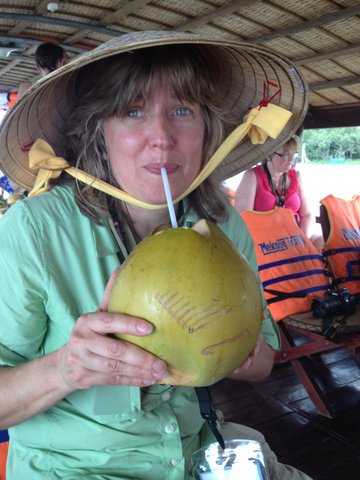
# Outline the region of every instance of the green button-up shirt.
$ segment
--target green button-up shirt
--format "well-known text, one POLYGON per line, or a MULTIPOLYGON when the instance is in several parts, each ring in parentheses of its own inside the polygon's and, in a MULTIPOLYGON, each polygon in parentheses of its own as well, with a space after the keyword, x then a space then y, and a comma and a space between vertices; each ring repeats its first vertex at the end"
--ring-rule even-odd
MULTIPOLYGON (((84 391, 76 391, 47 411, 39 414, 10 429, 10 447, 8 461, 7 480, 36 480, 43 478, 47 480, 109 479, 177 480, 190 479, 188 460, 193 451, 214 440, 200 415, 197 400, 193 388, 155 385, 144 389, 122 386, 94 387, 84 391)), ((74 200, 71 186, 55 188, 50 192, 16 203, 0 221, 0 343, 0 365, 13 366, 52 352, 66 343, 78 317, 83 314, 97 310, 110 275, 128 253, 109 220, 97 225, 81 214, 74 200)), ((252 240, 246 227, 236 211, 232 208, 229 220, 220 227, 257 270, 252 240)), ((279 347, 278 332, 269 316, 263 324, 263 333, 266 340, 275 350, 279 347)), ((189 226, 199 220, 191 210, 186 216, 185 225, 189 226)))

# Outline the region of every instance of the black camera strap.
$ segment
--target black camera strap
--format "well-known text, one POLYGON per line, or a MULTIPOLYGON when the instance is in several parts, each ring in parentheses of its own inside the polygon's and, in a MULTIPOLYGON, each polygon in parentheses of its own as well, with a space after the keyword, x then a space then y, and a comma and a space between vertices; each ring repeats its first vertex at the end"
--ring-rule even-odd
POLYGON ((216 439, 222 448, 225 449, 225 443, 223 438, 220 432, 217 427, 217 418, 216 413, 213 407, 209 389, 208 387, 196 387, 195 389, 199 403, 201 416, 206 420, 210 428, 216 439))
POLYGON ((277 302, 291 298, 304 298, 306 297, 306 293, 286 292, 284 292, 267 288, 264 288, 264 291, 272 295, 274 295, 275 296, 267 300, 267 304, 269 305, 273 303, 277 302))

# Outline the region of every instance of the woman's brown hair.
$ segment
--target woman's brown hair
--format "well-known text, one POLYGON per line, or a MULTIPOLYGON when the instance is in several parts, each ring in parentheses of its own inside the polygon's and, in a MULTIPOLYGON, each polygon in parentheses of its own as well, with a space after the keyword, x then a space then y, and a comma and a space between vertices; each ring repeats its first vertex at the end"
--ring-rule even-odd
MULTIPOLYGON (((69 147, 66 157, 73 165, 114 186, 119 186, 112 173, 107 153, 103 127, 104 118, 124 116, 129 105, 139 98, 148 99, 158 81, 171 85, 179 99, 199 103, 202 107, 205 124, 205 128, 203 165, 207 163, 215 151, 234 127, 237 120, 233 119, 231 112, 223 111, 222 92, 219 86, 220 75, 226 74, 226 65, 220 62, 213 49, 203 46, 185 45, 175 45, 143 49, 98 61, 83 68, 78 75, 76 92, 78 103, 71 116, 67 135, 69 147)), ((228 201, 220 182, 214 173, 189 195, 190 204, 199 216, 217 222, 225 221, 228 216, 228 201)), ((96 221, 108 215, 108 207, 105 195, 91 187, 78 183, 75 192, 77 202, 82 211, 96 221)), ((121 208, 121 203, 115 208, 121 208)))

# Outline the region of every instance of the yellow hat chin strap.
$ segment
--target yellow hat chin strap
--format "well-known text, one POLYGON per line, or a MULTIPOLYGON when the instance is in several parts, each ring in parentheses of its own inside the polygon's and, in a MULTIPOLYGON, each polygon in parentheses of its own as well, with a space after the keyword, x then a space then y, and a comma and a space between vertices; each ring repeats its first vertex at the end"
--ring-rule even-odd
MULTIPOLYGON (((214 170, 221 162, 240 142, 248 134, 253 144, 263 144, 268 137, 275 139, 282 131, 292 114, 287 110, 270 103, 268 105, 252 109, 241 124, 227 137, 188 188, 183 194, 173 200, 175 204, 185 197, 200 185, 214 170)), ((29 195, 36 195, 49 189, 49 180, 58 178, 64 170, 78 180, 90 186, 111 196, 136 206, 148 209, 164 209, 168 204, 155 205, 144 202, 121 190, 87 173, 69 165, 64 158, 56 156, 51 146, 45 140, 37 139, 29 150, 29 165, 31 169, 38 170, 35 184, 29 195)))

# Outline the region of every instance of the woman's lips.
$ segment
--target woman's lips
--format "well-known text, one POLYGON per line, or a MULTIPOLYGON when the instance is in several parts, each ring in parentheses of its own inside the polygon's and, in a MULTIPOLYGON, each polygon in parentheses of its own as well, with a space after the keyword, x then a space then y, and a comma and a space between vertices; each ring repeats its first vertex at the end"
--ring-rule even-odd
POLYGON ((161 175, 161 168, 165 167, 166 169, 167 174, 170 175, 178 170, 179 167, 176 165, 171 165, 153 164, 149 164, 144 167, 144 168, 151 173, 162 176, 161 175))

